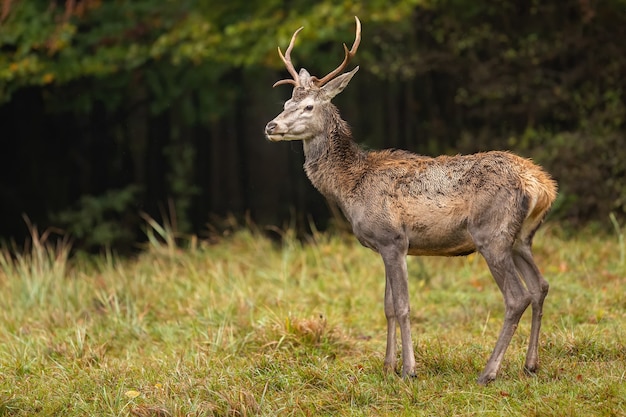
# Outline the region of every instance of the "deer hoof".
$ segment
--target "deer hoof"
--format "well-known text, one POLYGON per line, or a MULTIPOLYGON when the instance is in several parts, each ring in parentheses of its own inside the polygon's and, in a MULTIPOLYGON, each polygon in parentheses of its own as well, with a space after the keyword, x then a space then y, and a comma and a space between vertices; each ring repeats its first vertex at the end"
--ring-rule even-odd
POLYGON ((529 375, 535 375, 538 369, 538 367, 535 363, 534 365, 525 365, 524 367, 524 371, 529 375))
POLYGON ((413 370, 409 372, 402 372, 402 377, 403 379, 408 381, 409 380, 416 379, 418 376, 416 371, 414 370, 413 370))
POLYGON ((492 373, 488 374, 483 374, 478 378, 477 383, 482 386, 486 386, 487 385, 496 379, 496 375, 495 373, 492 373))

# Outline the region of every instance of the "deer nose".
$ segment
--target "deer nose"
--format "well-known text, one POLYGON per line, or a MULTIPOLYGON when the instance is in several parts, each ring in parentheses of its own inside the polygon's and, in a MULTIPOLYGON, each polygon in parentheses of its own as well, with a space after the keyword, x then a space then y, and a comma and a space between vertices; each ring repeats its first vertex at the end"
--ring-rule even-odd
POLYGON ((271 134, 277 126, 277 123, 273 121, 272 121, 268 123, 265 128, 265 133, 267 134, 271 134))

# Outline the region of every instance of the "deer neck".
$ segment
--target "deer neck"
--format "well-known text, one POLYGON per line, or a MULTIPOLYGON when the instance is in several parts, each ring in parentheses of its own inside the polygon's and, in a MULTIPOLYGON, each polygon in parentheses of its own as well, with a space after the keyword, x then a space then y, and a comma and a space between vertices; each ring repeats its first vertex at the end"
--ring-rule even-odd
POLYGON ((333 105, 325 118, 327 122, 324 131, 312 139, 305 140, 303 144, 305 158, 304 169, 312 184, 327 198, 338 202, 343 201, 353 187, 354 178, 358 178, 358 173, 361 169, 365 154, 354 141, 348 124, 340 117, 337 110, 333 105))

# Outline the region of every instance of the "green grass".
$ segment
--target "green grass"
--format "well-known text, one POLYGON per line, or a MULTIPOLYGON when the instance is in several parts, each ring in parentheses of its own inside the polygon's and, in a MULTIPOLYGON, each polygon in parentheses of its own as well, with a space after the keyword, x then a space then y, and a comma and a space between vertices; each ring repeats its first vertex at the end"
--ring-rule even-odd
POLYGON ((548 224, 535 240, 535 257, 552 287, 545 306, 539 373, 532 378, 522 372, 530 319, 527 311, 509 348, 498 379, 486 388, 474 383, 494 345, 503 317, 502 299, 480 255, 463 258, 409 258, 413 332, 419 376, 410 382, 382 372, 385 341, 383 264, 377 254, 361 247, 350 235, 318 234, 307 243, 300 243, 287 231, 280 246, 253 231, 241 230, 211 243, 191 240, 181 250, 170 236, 162 245, 156 237, 170 233, 155 226, 148 249, 134 260, 119 260, 112 256, 69 259, 67 244, 48 245, 35 234, 33 247, 21 252, 6 249, 0 252, 0 416, 114 416, 388 415, 423 416, 626 416, 626 269, 622 236, 600 236, 587 232, 568 237, 548 224))

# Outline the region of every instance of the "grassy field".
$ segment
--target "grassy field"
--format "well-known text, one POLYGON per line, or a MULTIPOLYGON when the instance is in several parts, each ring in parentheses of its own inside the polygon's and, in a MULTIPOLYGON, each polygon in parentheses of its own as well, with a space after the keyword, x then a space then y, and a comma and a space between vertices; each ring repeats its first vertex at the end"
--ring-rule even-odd
POLYGON ((547 416, 626 416, 626 247, 619 233, 601 236, 588 232, 568 236, 548 223, 535 239, 535 258, 552 287, 546 302, 538 375, 529 378, 522 370, 531 317, 528 310, 508 351, 497 381, 484 388, 474 383, 494 345, 503 318, 502 298, 480 255, 459 258, 409 258, 413 332, 419 375, 409 382, 382 372, 385 343, 385 321, 382 304, 384 288, 383 266, 378 255, 362 247, 348 234, 317 234, 304 244, 286 232, 280 245, 250 230, 240 230, 210 243, 188 240, 183 250, 170 242, 159 244, 154 236, 145 251, 133 260, 119 260, 114 257, 68 259, 68 245, 45 245, 35 236, 35 244, 24 253, 7 250, 0 252, 0 409, 1 416, 250 416, 254 415, 547 416))

